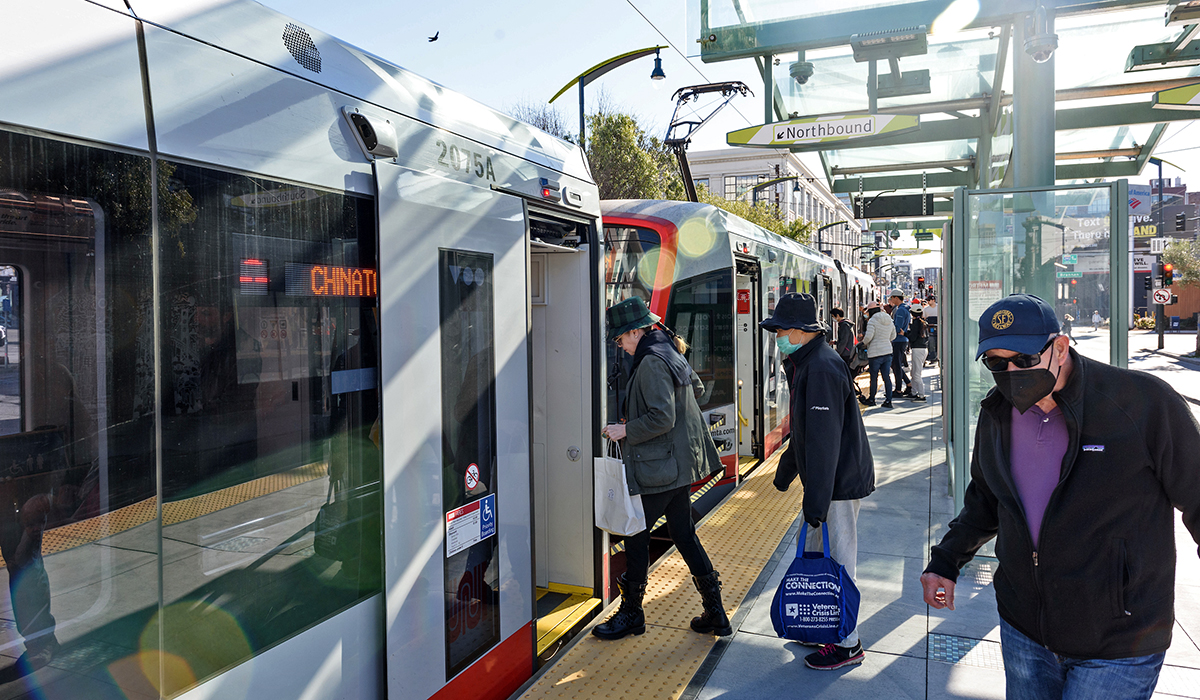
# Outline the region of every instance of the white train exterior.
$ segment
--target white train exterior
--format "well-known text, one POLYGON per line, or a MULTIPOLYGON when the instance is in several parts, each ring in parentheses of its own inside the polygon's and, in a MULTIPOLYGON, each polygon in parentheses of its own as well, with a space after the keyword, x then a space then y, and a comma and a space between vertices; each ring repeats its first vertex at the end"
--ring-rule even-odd
POLYGON ((8 681, 58 697, 199 698, 505 698, 536 668, 537 590, 554 584, 589 595, 601 587, 591 508, 591 468, 603 415, 598 195, 580 150, 259 4, 240 0, 48 0, 5 4, 6 40, 0 44, 0 282, 9 341, 0 371, 0 539, 10 588, 0 646, 8 681))

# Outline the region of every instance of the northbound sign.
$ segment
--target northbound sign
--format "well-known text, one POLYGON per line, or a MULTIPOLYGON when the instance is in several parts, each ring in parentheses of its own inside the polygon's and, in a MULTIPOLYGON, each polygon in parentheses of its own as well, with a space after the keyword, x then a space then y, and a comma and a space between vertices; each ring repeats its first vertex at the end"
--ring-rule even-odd
POLYGON ((840 116, 807 117, 751 127, 727 133, 728 145, 770 148, 812 145, 901 133, 919 129, 919 119, 918 115, 838 115, 840 116))

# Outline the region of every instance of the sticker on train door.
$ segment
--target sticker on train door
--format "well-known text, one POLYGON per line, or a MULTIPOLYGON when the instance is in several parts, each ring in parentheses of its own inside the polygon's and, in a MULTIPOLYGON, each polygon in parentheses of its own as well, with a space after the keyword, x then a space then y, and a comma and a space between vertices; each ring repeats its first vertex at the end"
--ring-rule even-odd
POLYGON ((737 292, 737 314, 747 314, 751 313, 750 300, 750 289, 739 289, 737 292))
POLYGON ((496 534, 495 503, 495 493, 446 513, 446 554, 448 558, 496 534))

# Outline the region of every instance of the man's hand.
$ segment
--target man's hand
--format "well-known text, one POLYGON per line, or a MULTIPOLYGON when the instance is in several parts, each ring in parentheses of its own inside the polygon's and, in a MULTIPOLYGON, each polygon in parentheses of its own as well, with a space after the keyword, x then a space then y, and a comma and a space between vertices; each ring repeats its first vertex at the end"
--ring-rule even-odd
POLYGON ((947 608, 954 611, 954 596, 955 582, 949 580, 931 572, 922 573, 921 580, 925 602, 934 609, 940 609, 947 608))

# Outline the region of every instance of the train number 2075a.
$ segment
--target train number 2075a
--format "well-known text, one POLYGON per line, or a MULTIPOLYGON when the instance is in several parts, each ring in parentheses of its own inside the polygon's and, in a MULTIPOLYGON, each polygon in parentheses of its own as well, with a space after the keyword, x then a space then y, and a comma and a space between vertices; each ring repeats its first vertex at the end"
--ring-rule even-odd
POLYGON ((435 143, 442 150, 437 162, 448 170, 452 169, 459 172, 472 173, 477 177, 496 182, 491 156, 450 145, 440 140, 435 143))

